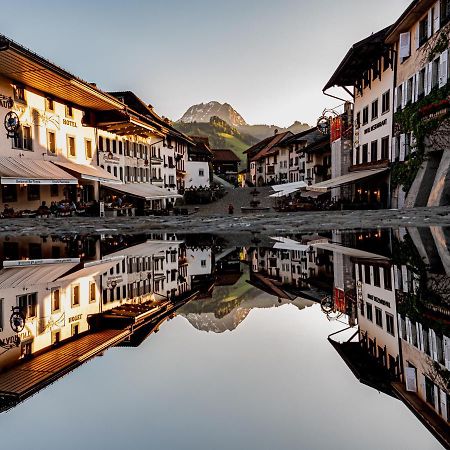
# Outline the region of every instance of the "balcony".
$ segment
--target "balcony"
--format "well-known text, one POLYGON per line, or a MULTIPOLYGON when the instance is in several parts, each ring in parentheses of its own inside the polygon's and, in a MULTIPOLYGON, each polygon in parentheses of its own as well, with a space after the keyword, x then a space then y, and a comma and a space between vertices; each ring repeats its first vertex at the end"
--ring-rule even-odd
POLYGON ((152 177, 151 180, 152 183, 162 183, 163 181, 163 179, 159 177, 152 177))
POLYGON ((352 165, 349 169, 349 172, 351 172, 369 169, 385 168, 388 167, 390 163, 389 159, 382 159, 384 160, 379 160, 371 162, 367 162, 359 164, 352 165))

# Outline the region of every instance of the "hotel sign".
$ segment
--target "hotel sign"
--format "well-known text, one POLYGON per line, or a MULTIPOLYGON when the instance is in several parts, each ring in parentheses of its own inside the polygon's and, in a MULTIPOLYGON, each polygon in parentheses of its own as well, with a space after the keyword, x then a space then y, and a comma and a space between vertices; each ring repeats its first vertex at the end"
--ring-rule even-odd
POLYGON ((377 122, 379 123, 372 125, 374 126, 369 127, 364 130, 364 134, 367 134, 377 129, 382 127, 387 124, 387 119, 382 120, 384 121, 377 122))
POLYGON ((390 303, 371 294, 369 294, 368 297, 371 300, 375 302, 385 306, 389 308, 390 308, 390 303))
POLYGON ((73 127, 77 127, 77 123, 75 121, 67 119, 63 119, 63 124, 66 125, 73 127))

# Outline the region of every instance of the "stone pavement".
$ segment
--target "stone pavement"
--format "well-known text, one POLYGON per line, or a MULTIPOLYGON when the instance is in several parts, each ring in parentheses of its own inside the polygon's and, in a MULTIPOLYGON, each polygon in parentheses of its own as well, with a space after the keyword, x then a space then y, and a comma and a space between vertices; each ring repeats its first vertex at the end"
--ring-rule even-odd
POLYGON ((93 218, 78 217, 39 219, 0 219, 0 235, 35 235, 64 234, 132 234, 156 232, 191 233, 226 233, 259 232, 269 234, 275 234, 349 229, 398 227, 445 226, 450 227, 450 207, 439 207, 435 208, 419 208, 403 210, 346 211, 281 213, 273 212, 233 216, 227 215, 206 215, 204 211, 189 216, 93 218))
MULTIPOLYGON (((226 188, 227 195, 218 201, 213 203, 203 205, 189 205, 189 209, 192 209, 196 206, 199 208, 199 214, 203 216, 220 215, 228 215, 228 205, 232 204, 234 208, 234 215, 237 216, 243 215, 240 208, 243 206, 250 206, 250 201, 254 199, 251 193, 254 189, 254 188, 245 187, 247 188, 226 188)), ((258 187, 257 190, 260 194, 255 198, 261 202, 260 205, 264 207, 271 207, 271 212, 275 212, 272 208, 276 200, 267 197, 275 192, 269 187, 258 187)))

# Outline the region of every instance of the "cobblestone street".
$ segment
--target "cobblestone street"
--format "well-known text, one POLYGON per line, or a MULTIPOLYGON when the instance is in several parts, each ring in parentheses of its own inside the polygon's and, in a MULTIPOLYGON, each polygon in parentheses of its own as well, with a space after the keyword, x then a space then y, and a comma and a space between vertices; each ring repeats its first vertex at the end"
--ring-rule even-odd
MULTIPOLYGON (((39 219, 1 219, 0 224, 0 235, 23 235, 38 234, 42 235, 55 234, 97 234, 101 233, 116 234, 122 233, 129 234, 152 232, 168 232, 191 233, 213 232, 221 233, 260 232, 269 234, 278 233, 286 233, 340 229, 350 229, 403 226, 408 227, 433 226, 450 226, 450 206, 439 208, 417 208, 413 210, 390 210, 356 211, 282 213, 273 212, 241 215, 219 215, 218 212, 207 215, 207 209, 202 209, 197 213, 185 216, 153 217, 86 218, 82 217, 39 219)), ((219 211, 219 202, 216 206, 219 211)))

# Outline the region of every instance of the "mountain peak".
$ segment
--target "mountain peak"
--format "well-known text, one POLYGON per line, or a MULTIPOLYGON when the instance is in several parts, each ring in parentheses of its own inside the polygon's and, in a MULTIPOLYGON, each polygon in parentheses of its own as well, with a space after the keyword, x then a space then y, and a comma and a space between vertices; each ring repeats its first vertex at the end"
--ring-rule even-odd
POLYGON ((228 103, 222 103, 215 101, 209 101, 211 102, 198 104, 190 107, 178 122, 185 123, 209 123, 211 117, 218 117, 234 127, 247 125, 246 122, 240 114, 228 103))

